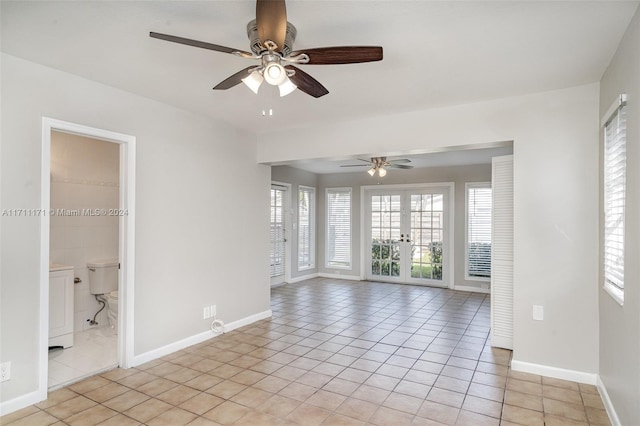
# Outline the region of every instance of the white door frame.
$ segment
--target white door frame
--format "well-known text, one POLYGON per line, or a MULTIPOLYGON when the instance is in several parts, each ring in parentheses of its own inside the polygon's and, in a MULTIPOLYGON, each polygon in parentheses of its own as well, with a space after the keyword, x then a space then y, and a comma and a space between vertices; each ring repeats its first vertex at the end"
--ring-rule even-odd
POLYGON ((360 233, 361 237, 360 248, 360 279, 366 281, 368 260, 367 256, 369 252, 369 241, 367 241, 367 225, 368 221, 366 216, 367 208, 367 192, 374 190, 399 190, 404 191, 413 189, 444 188, 447 192, 449 203, 449 211, 447 215, 449 225, 448 234, 448 251, 447 249, 448 260, 447 265, 443 267, 443 277, 445 272, 449 279, 447 288, 454 289, 455 285, 454 272, 454 249, 455 207, 455 182, 439 182, 437 183, 405 184, 375 185, 365 185, 361 186, 360 202, 360 222, 361 226, 360 233))
POLYGON ((286 238, 285 245, 285 258, 284 279, 284 283, 290 283, 292 278, 291 270, 292 271, 291 249, 293 216, 292 197, 292 185, 288 183, 276 181, 272 181, 271 185, 281 186, 286 188, 286 197, 284 197, 284 202, 283 209, 285 217, 285 234, 286 238))
POLYGON ((118 342, 117 360, 120 367, 127 368, 133 366, 134 348, 134 302, 135 240, 135 168, 136 138, 132 136, 54 119, 43 116, 42 124, 41 191, 40 209, 41 214, 40 257, 40 310, 39 371, 38 396, 43 400, 47 398, 48 376, 49 291, 50 193, 51 134, 53 130, 120 144, 120 172, 119 208, 126 210, 128 214, 119 216, 119 257, 121 265, 119 272, 119 301, 118 342))

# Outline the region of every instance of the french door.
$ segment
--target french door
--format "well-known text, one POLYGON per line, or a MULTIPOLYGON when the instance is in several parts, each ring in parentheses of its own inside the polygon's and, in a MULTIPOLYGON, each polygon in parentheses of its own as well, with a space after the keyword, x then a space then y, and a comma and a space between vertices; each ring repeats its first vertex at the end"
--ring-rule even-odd
POLYGON ((286 254, 286 247, 287 237, 286 233, 287 187, 279 185, 272 184, 271 189, 270 216, 270 273, 271 285, 275 285, 282 284, 285 280, 286 254))
POLYGON ((449 287, 449 243, 450 187, 414 187, 405 189, 374 189, 366 191, 366 239, 367 243, 366 276, 368 280, 441 286, 449 287))

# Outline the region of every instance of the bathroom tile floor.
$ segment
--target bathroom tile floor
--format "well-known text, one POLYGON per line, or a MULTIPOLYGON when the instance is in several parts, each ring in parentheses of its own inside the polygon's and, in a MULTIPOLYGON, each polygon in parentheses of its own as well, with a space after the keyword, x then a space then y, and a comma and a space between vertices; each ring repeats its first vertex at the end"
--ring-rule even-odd
POLYGON ((50 393, 46 401, 3 417, 0 423, 15 425, 139 425, 296 425, 506 425, 608 425, 609 421, 596 387, 510 370, 511 351, 489 347, 489 297, 483 294, 459 292, 434 288, 326 279, 312 279, 301 283, 285 285, 272 290, 272 319, 263 320, 131 369, 116 369, 83 380, 50 393))
POLYGON ((115 329, 106 326, 93 328, 74 333, 74 345, 66 349, 55 349, 48 351, 49 363, 48 386, 51 391, 78 380, 117 367, 117 335, 115 329))

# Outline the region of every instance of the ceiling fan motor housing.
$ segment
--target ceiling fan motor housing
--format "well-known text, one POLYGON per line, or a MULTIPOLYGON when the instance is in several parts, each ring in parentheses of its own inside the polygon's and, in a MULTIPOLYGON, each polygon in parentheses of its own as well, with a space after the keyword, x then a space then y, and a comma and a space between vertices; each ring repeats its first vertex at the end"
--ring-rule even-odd
MULTIPOLYGON (((250 41, 250 47, 252 52, 259 56, 267 49, 260 41, 258 34, 257 24, 257 20, 252 20, 247 25, 247 34, 250 41)), ((282 57, 286 57, 290 55, 293 50, 293 44, 297 34, 297 30, 294 25, 287 21, 287 26, 284 46, 280 50, 282 57)))

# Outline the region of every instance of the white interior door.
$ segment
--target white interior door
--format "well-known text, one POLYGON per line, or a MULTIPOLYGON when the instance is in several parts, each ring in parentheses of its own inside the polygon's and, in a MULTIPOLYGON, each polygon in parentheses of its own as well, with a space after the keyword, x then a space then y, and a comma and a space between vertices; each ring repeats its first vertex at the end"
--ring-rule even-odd
POLYGON ((423 188, 393 189, 378 189, 366 191, 366 249, 367 257, 365 277, 370 280, 427 285, 449 286, 449 275, 447 267, 449 263, 449 187, 427 187, 423 188))
POLYGON ((271 188, 270 221, 270 273, 271 285, 276 285, 281 284, 285 281, 286 253, 286 249, 287 235, 286 235, 287 187, 273 184, 271 188))

